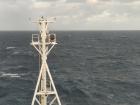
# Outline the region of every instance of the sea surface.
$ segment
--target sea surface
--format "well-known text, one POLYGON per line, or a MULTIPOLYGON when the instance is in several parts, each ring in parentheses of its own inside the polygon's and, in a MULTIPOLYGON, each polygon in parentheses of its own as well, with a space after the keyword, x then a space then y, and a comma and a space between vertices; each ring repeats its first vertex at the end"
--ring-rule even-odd
MULTIPOLYGON (((140 105, 140 31, 56 31, 57 39, 58 44, 55 47, 50 54, 48 58, 49 67, 51 71, 54 81, 63 105, 140 105)), ((38 60, 38 54, 36 50, 30 45, 31 39, 31 34, 37 33, 39 32, 19 31, 6 31, 8 32, 1 31, 0 34, 0 105, 30 105, 35 87, 39 69, 38 60)))

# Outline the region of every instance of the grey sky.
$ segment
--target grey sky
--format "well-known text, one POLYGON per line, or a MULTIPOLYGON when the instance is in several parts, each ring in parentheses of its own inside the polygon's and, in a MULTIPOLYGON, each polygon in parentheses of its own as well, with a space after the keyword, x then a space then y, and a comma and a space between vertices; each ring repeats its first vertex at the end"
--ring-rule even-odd
POLYGON ((55 16, 56 18, 56 23, 55 23, 49 27, 58 30, 140 30, 140 0, 0 0, 0 30, 30 30, 37 29, 37 27, 28 19, 30 18, 33 20, 41 16, 55 16))

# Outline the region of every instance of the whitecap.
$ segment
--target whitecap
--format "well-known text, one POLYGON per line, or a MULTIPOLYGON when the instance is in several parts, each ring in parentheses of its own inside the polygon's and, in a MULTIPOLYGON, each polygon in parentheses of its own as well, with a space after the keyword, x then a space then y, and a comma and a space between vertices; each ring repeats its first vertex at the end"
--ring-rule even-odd
POLYGON ((1 77, 16 77, 16 78, 20 77, 20 75, 16 73, 15 74, 9 73, 2 73, 1 77))
POLYGON ((21 53, 17 51, 16 51, 11 54, 14 55, 21 53))
POLYGON ((17 47, 8 46, 10 47, 6 47, 7 50, 11 49, 15 49, 17 47))
POLYGON ((18 78, 22 76, 19 75, 12 75, 9 77, 18 78))

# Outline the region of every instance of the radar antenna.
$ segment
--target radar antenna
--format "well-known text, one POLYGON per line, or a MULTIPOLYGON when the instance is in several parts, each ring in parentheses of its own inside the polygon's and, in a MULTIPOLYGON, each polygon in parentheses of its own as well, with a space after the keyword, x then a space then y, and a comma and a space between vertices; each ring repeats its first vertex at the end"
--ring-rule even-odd
POLYGON ((32 36, 32 40, 31 45, 37 50, 41 57, 41 64, 38 78, 36 86, 33 97, 31 105, 61 105, 60 99, 57 92, 54 82, 49 69, 47 62, 47 57, 52 49, 57 43, 56 42, 56 35, 54 34, 49 34, 48 27, 48 23, 50 23, 54 22, 55 18, 46 18, 42 17, 38 20, 36 21, 32 21, 38 24, 40 29, 40 34, 33 34, 32 36))

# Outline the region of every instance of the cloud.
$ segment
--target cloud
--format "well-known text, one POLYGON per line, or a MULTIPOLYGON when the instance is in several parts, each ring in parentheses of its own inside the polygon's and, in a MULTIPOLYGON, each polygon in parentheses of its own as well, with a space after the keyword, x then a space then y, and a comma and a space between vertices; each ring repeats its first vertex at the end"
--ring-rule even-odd
POLYGON ((97 0, 86 0, 87 2, 87 3, 91 4, 95 4, 99 1, 97 0))
POLYGON ((56 16, 57 20, 55 27, 57 29, 62 29, 66 30, 71 29, 111 29, 112 27, 117 29, 124 28, 122 29, 127 29, 131 28, 127 25, 133 24, 130 27, 134 29, 140 27, 139 21, 140 15, 139 11, 140 9, 140 1, 138 0, 0 0, 0 21, 1 25, 0 26, 0 30, 19 30, 23 29, 24 30, 28 30, 33 29, 33 25, 29 22, 28 18, 30 17, 35 19, 42 15, 45 16, 56 16))
POLYGON ((117 2, 126 2, 124 3, 136 2, 140 0, 138 0, 117 0, 117 2))
POLYGON ((32 8, 39 9, 49 8, 51 5, 51 3, 39 1, 40 2, 34 2, 32 6, 32 8))
POLYGON ((36 2, 53 2, 58 1, 60 0, 36 0, 36 2))
POLYGON ((77 2, 82 3, 86 1, 84 0, 66 0, 66 2, 71 3, 71 2, 75 2, 76 3, 77 2))

